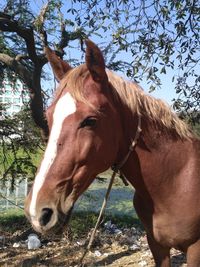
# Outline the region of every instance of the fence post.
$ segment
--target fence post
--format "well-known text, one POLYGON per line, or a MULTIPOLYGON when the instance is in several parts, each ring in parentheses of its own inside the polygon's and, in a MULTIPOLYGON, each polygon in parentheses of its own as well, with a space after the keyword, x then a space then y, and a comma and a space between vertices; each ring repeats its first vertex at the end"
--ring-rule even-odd
POLYGON ((24 196, 26 197, 28 193, 28 178, 26 177, 24 181, 25 182, 24 189, 24 196))
POLYGON ((6 183, 6 209, 10 208, 9 207, 9 202, 10 188, 10 183, 8 180, 6 183))
MULTIPOLYGON (((20 180, 16 179, 15 190, 15 204, 18 205, 19 189, 19 181, 20 180)), ((17 208, 16 205, 15 208, 17 208)))

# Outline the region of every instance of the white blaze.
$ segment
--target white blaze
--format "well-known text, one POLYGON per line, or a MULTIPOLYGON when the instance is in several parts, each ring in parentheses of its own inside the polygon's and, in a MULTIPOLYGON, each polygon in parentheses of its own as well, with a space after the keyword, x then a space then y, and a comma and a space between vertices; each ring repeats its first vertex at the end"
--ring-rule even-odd
POLYGON ((32 197, 29 210, 30 216, 34 218, 36 215, 36 202, 38 193, 40 190, 45 180, 47 174, 57 154, 57 144, 62 128, 63 121, 71 114, 72 114, 76 111, 76 107, 75 102, 70 93, 67 93, 59 99, 59 100, 56 104, 56 105, 53 116, 53 122, 51 131, 48 144, 45 152, 43 160, 41 164, 40 169, 38 173, 35 178, 34 184, 33 186, 32 197))

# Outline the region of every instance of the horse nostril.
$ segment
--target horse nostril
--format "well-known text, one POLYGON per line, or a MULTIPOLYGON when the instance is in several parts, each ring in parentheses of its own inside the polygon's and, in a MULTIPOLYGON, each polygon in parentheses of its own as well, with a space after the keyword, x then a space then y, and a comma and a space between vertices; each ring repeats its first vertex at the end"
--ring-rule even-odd
POLYGON ((53 210, 49 208, 43 208, 41 214, 41 216, 39 220, 41 226, 43 226, 47 225, 51 218, 53 213, 53 210))

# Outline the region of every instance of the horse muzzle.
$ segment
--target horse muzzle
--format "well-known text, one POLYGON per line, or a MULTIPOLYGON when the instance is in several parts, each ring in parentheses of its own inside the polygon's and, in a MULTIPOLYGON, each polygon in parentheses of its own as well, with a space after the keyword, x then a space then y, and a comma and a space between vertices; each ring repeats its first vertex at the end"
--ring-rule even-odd
POLYGON ((70 205, 67 210, 66 208, 64 212, 59 210, 55 207, 56 208, 48 207, 46 206, 36 212, 35 216, 32 216, 26 206, 25 207, 25 214, 27 218, 30 222, 35 231, 36 231, 43 234, 55 234, 59 233, 68 222, 71 216, 72 211, 73 209, 73 205, 70 205))

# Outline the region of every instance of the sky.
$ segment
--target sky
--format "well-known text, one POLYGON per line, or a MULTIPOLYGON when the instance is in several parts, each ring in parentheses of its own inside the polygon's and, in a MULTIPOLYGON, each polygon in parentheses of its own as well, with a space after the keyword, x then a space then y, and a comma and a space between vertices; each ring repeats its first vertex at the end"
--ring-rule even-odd
MULTIPOLYGON (((161 78, 161 82, 162 84, 160 88, 156 88, 156 90, 150 93, 152 95, 157 98, 161 98, 162 99, 170 105, 172 105, 172 101, 176 96, 176 94, 174 88, 175 85, 172 82, 173 72, 172 70, 168 70, 167 74, 163 74, 159 76, 161 78)), ((70 49, 70 51, 67 51, 67 49, 65 49, 66 53, 65 59, 70 58, 76 57, 79 58, 83 58, 83 54, 77 50, 75 49, 70 49)), ((32 6, 36 13, 38 13, 41 8, 46 2, 45 0, 32 0, 32 6)), ((92 36, 92 40, 98 45, 100 45, 111 38, 111 31, 110 33, 108 32, 104 38, 104 40, 103 40, 97 36, 92 36)), ((149 84, 147 82, 145 78, 140 83, 141 87, 148 93, 149 84)), ((63 13, 67 13, 65 11, 70 8, 70 1, 64 1, 65 3, 63 9, 62 8, 63 13)), ((130 59, 131 55, 126 53, 122 53, 122 57, 125 56, 130 59)), ((70 17, 70 13, 67 14, 67 19, 69 19, 73 20, 73 17, 70 17)), ((127 79, 128 79, 123 73, 119 73, 119 74, 127 79)), ((81 5, 78 2, 77 5, 81 5)), ((73 7, 76 8, 76 6, 73 7)))
MULTIPOLYGON (((168 70, 168 73, 164 75, 160 75, 161 79, 161 87, 156 89, 156 90, 150 93, 150 95, 154 96, 154 97, 162 99, 170 105, 172 105, 173 101, 172 100, 177 97, 174 87, 175 85, 176 84, 172 83, 173 72, 172 70, 168 70)), ((147 88, 147 83, 144 81, 140 83, 140 84, 146 92, 145 88, 147 88)))
MULTIPOLYGON (((171 105, 172 103, 172 99, 176 98, 177 96, 174 89, 175 85, 172 81, 172 76, 173 78, 174 72, 178 74, 178 70, 172 71, 174 70, 168 69, 166 74, 159 75, 159 76, 161 80, 161 86, 151 93, 151 95, 156 96, 154 97, 160 98, 167 102, 167 103, 171 105)), ((39 12, 44 5, 48 1, 42 0, 31 0, 31 8, 34 10, 35 14, 39 14, 39 12)), ((83 59, 83 54, 79 51, 81 50, 73 49, 67 50, 66 48, 66 54, 65 59, 72 58, 77 57, 75 58, 83 59)), ((112 32, 107 32, 106 35, 103 40, 98 36, 92 36, 92 40, 101 46, 103 42, 104 44, 107 40, 111 39, 111 36, 112 32)), ((149 86, 145 78, 144 76, 144 78, 140 83, 141 87, 148 93, 148 89, 147 89, 149 86)), ((72 1, 62 1, 65 3, 62 10, 64 14, 65 12, 66 14, 66 10, 70 8, 71 2, 72 1)), ((73 16, 68 13, 66 15, 67 19, 72 20, 73 20, 73 16)), ((131 58, 131 54, 127 54, 127 55, 123 53, 121 57, 126 56, 128 57, 126 58, 131 58)), ((5 1, 6 0, 2 0, 1 5, 2 6, 5 1)), ((50 67, 45 69, 49 72, 50 67)), ((123 72, 119 74, 124 77, 123 72)), ((44 86, 46 86, 47 85, 45 81, 44 86)), ((78 6, 81 3, 77 3, 78 6)), ((77 44, 74 46, 77 47, 77 44)), ((120 59, 120 55, 119 58, 120 59)))

